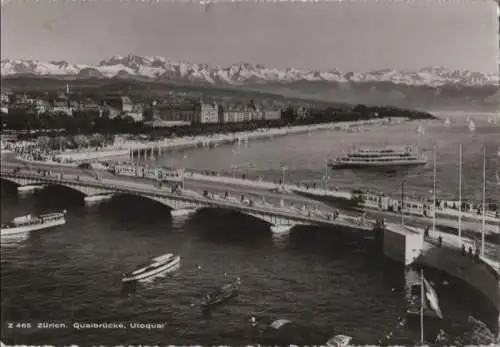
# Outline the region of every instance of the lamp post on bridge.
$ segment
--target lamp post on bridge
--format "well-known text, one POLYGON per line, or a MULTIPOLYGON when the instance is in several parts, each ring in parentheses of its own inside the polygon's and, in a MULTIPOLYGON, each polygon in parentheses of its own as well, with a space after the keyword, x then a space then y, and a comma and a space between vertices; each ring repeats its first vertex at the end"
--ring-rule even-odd
POLYGON ((324 180, 324 186, 325 194, 328 189, 328 178, 329 180, 328 171, 328 161, 329 160, 325 159, 325 169, 323 178, 324 180))
POLYGON ((284 188, 285 184, 285 173, 288 168, 285 166, 283 166, 282 169, 282 185, 284 188))
POLYGON ((181 171, 181 176, 182 174, 181 180, 182 178, 181 185, 182 189, 184 192, 185 182, 185 172, 186 164, 187 154, 184 154, 183 157, 183 163, 181 171))
MULTIPOLYGON (((238 148, 236 149, 232 149, 233 159, 233 161, 238 162, 238 156, 240 153, 241 149, 240 144, 241 146, 240 139, 238 136, 237 145, 238 143, 238 148)), ((234 178, 236 177, 236 172, 234 172, 238 169, 238 165, 236 164, 232 164, 231 166, 233 179, 234 178)))

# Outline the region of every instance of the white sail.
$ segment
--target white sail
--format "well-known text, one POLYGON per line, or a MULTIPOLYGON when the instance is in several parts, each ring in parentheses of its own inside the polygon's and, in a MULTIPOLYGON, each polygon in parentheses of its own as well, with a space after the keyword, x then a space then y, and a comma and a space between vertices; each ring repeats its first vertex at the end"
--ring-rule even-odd
POLYGON ((426 134, 425 133, 425 129, 422 123, 419 123, 418 127, 417 128, 417 132, 422 135, 426 134))
POLYGON ((449 117, 447 117, 445 121, 445 126, 448 127, 450 126, 451 122, 449 117))
POLYGON ((470 120, 469 123, 468 128, 469 126, 469 131, 474 132, 476 130, 476 126, 473 120, 470 120))

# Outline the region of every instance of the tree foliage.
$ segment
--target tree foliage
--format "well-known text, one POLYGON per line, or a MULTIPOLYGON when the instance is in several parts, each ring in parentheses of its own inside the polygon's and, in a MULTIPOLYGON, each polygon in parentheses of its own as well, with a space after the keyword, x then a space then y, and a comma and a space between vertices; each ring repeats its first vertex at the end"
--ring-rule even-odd
POLYGON ((264 120, 244 123, 220 124, 195 124, 162 128, 156 128, 145 126, 143 122, 136 122, 130 117, 117 117, 112 119, 99 116, 98 112, 79 112, 71 116, 46 113, 40 115, 24 112, 16 112, 3 115, 1 119, 3 129, 29 132, 31 137, 38 136, 42 134, 52 137, 59 136, 68 136, 69 138, 61 139, 54 139, 52 146, 65 148, 70 145, 68 139, 77 135, 93 135, 85 140, 79 136, 76 144, 74 137, 72 142, 77 146, 84 146, 90 143, 95 146, 109 141, 113 134, 147 134, 154 138, 177 136, 191 136, 218 133, 230 133, 240 131, 250 131, 259 128, 278 128, 283 126, 316 124, 328 122, 337 122, 363 120, 378 118, 392 118, 405 117, 413 119, 429 119, 434 117, 424 112, 399 109, 391 107, 357 105, 351 108, 329 107, 310 107, 307 117, 298 117, 295 107, 291 106, 282 111, 282 119, 271 121, 264 120))

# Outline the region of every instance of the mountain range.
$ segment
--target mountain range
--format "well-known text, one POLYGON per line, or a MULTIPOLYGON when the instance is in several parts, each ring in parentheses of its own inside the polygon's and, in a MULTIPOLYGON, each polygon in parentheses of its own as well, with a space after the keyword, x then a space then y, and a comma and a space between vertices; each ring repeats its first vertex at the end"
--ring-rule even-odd
POLYGON ((133 55, 123 56, 117 55, 93 65, 72 64, 66 61, 58 61, 44 62, 35 60, 1 59, 1 76, 9 79, 18 76, 41 76, 58 79, 114 79, 172 84, 178 83, 209 87, 218 86, 239 90, 243 89, 264 91, 290 97, 302 97, 332 101, 387 104, 399 106, 423 106, 430 108, 463 105, 491 109, 497 109, 500 96, 498 89, 499 75, 469 71, 452 70, 441 67, 428 67, 415 71, 399 71, 392 69, 379 70, 365 73, 355 72, 341 72, 335 69, 323 71, 315 70, 304 70, 292 68, 278 69, 244 63, 223 67, 211 67, 206 64, 198 64, 172 61, 161 57, 150 57, 133 55))
POLYGON ((417 71, 398 71, 391 69, 378 70, 366 73, 352 72, 341 72, 335 69, 326 71, 312 70, 303 70, 291 68, 283 69, 266 68, 260 65, 253 65, 246 63, 236 64, 226 67, 211 67, 205 64, 195 64, 171 61, 161 57, 149 57, 133 55, 123 56, 117 55, 93 65, 72 64, 66 61, 57 61, 45 62, 33 60, 1 59, 1 72, 3 76, 24 74, 41 75, 110 78, 114 77, 147 79, 161 81, 199 82, 213 84, 240 85, 250 83, 287 83, 300 81, 319 82, 352 82, 356 83, 371 82, 385 82, 413 86, 429 86, 436 87, 446 85, 481 86, 498 84, 499 78, 498 74, 486 74, 478 72, 451 70, 440 67, 427 67, 417 71))

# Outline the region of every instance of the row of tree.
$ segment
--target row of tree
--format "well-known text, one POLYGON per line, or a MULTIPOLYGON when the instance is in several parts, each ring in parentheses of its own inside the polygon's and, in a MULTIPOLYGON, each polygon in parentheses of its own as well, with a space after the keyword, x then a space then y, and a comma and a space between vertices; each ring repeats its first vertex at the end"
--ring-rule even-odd
POLYGON ((370 107, 359 105, 350 109, 332 108, 310 108, 307 116, 298 115, 294 107, 289 107, 282 112, 281 120, 273 121, 258 121, 243 123, 221 124, 194 124, 157 129, 140 122, 136 122, 132 117, 121 117, 111 118, 104 116, 99 118, 95 113, 77 112, 72 116, 51 114, 47 113, 39 115, 27 114, 3 115, 1 119, 2 123, 2 129, 17 130, 30 130, 65 129, 64 134, 67 135, 100 133, 105 134, 149 134, 155 136, 191 136, 215 133, 225 133, 239 131, 246 131, 264 127, 274 128, 290 125, 303 125, 333 122, 364 120, 375 118, 387 118, 406 117, 414 119, 433 118, 430 114, 418 111, 405 110, 389 107, 370 107))
POLYGON ((90 146, 99 148, 104 146, 105 144, 114 142, 112 136, 105 137, 107 136, 97 133, 90 136, 82 135, 82 134, 71 136, 60 135, 52 136, 45 135, 39 136, 36 139, 37 144, 43 149, 52 150, 77 149, 85 148, 90 146))

